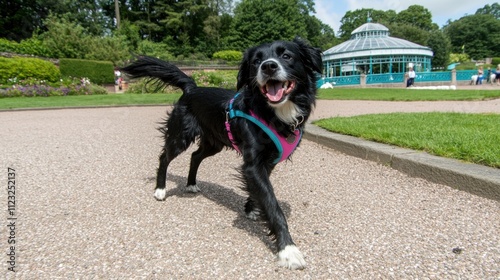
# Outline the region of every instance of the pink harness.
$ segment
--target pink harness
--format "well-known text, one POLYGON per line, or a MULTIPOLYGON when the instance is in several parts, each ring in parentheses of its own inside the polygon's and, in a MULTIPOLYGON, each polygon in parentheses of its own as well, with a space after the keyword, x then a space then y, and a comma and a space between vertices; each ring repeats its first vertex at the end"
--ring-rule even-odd
POLYGON ((270 125, 265 121, 258 116, 252 111, 250 111, 250 115, 238 110, 233 109, 233 103, 235 99, 239 94, 238 92, 234 97, 229 104, 225 125, 229 140, 230 140, 234 148, 239 152, 241 152, 236 144, 233 136, 231 132, 229 120, 230 120, 236 117, 241 117, 251 121, 258 126, 268 135, 275 145, 277 149, 279 154, 273 163, 276 164, 285 160, 291 155, 297 146, 301 139, 302 135, 302 129, 296 129, 292 134, 287 137, 285 137, 279 134, 274 127, 270 125))

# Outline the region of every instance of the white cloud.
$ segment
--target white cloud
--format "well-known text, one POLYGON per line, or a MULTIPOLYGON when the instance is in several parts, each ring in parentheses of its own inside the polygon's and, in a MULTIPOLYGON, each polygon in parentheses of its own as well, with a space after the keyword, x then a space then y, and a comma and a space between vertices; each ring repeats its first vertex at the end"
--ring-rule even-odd
POLYGON ((433 22, 437 23, 441 28, 449 19, 456 20, 468 14, 474 14, 478 9, 483 7, 487 4, 492 4, 496 1, 480 0, 467 1, 459 0, 408 0, 404 1, 400 0, 315 0, 316 16, 324 23, 330 25, 337 33, 340 26, 340 21, 347 11, 352 11, 364 8, 370 8, 380 10, 394 10, 397 12, 407 9, 410 5, 419 5, 428 9, 432 14, 433 18, 433 22))
POLYGON ((346 11, 344 10, 340 10, 337 12, 332 4, 332 0, 316 0, 315 3, 316 16, 324 23, 328 25, 333 28, 337 33, 340 26, 340 22, 346 11))
POLYGON ((406 9, 412 5, 419 5, 428 9, 431 13, 433 17, 433 21, 441 25, 445 23, 449 19, 455 20, 467 14, 474 14, 478 9, 483 7, 487 4, 492 4, 494 1, 482 0, 467 1, 445 0, 429 0, 411 1, 389 0, 347 0, 348 10, 353 10, 365 8, 371 8, 379 10, 387 10, 391 9, 399 12, 406 9))

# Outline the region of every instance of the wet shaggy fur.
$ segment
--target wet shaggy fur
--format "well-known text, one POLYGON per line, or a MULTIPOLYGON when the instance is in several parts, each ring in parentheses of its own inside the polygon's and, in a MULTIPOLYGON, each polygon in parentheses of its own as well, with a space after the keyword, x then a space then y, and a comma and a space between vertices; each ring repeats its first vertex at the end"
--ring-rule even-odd
MULTIPOLYGON (((241 93, 234 103, 233 107, 248 114, 250 110, 276 128, 279 133, 286 137, 296 129, 303 129, 315 104, 317 75, 322 72, 321 51, 310 46, 300 39, 290 41, 278 41, 250 48, 245 52, 238 75, 236 91, 241 93)), ((196 184, 197 171, 203 159, 219 153, 224 148, 234 148, 225 128, 228 104, 237 92, 218 88, 198 87, 193 80, 172 64, 155 58, 143 56, 121 70, 133 78, 147 77, 161 83, 181 88, 183 93, 169 115, 163 128, 165 144, 159 160, 155 193, 156 200, 164 200, 166 195, 165 188, 168 164, 197 140, 199 148, 192 154, 186 189, 190 192, 197 192, 201 190, 196 184)), ((279 265, 293 269, 301 269, 305 267, 305 260, 291 238, 285 216, 277 201, 269 177, 275 166, 274 161, 278 155, 277 147, 258 126, 243 118, 235 118, 230 121, 230 127, 236 144, 241 152, 243 162, 240 171, 245 188, 249 195, 244 211, 251 220, 260 217, 266 220, 271 234, 276 240, 279 265)))

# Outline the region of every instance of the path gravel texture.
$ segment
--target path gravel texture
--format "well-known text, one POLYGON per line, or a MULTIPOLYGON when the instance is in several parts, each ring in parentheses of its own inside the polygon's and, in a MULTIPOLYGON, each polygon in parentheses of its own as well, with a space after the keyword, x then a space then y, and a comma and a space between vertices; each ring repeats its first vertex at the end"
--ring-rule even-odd
MULTIPOLYGON (((300 271, 291 271, 277 266, 274 247, 261 223, 247 220, 242 209, 247 196, 236 178, 241 159, 234 151, 225 151, 206 160, 199 169, 200 194, 183 193, 192 148, 175 160, 169 170, 167 201, 159 202, 153 198, 155 173, 162 140, 156 128, 168 109, 163 107, 128 107, 120 108, 0 112, 0 161, 2 166, 0 200, 3 209, 0 245, 1 275, 8 279, 390 279, 500 279, 500 203, 420 179, 411 177, 385 166, 342 154, 304 139, 290 162, 278 164, 271 178, 278 198, 287 216, 292 237, 306 257, 307 269, 300 271), (14 235, 17 272, 8 271, 10 246, 7 237, 13 234, 8 230, 7 168, 15 169, 16 225, 14 235)), ((400 110, 424 110, 481 111, 489 106, 498 111, 499 100, 483 102, 444 102, 418 103, 319 101, 314 118, 329 116, 400 110)))

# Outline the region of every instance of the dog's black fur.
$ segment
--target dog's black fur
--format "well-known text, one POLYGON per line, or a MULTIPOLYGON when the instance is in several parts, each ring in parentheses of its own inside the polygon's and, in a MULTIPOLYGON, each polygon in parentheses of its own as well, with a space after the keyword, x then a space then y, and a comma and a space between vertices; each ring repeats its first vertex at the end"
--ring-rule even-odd
MULTIPOLYGON (((234 107, 246 113, 251 110, 275 127, 280 134, 288 137, 296 127, 302 130, 315 104, 317 74, 322 72, 321 51, 310 46, 300 39, 296 38, 292 42, 278 41, 251 48, 246 51, 238 73, 237 90, 241 94, 234 102, 234 107), (283 86, 286 81, 288 87, 280 91, 279 87, 283 86)), ((224 125, 227 117, 228 102, 236 95, 234 91, 217 88, 198 87, 193 80, 172 64, 150 57, 139 57, 136 61, 121 70, 133 78, 147 77, 184 90, 183 94, 174 107, 162 129, 165 139, 165 145, 160 156, 155 196, 159 200, 164 200, 167 169, 170 162, 198 139, 200 147, 192 154, 186 190, 193 192, 200 191, 196 184, 196 176, 198 168, 203 159, 218 153, 225 147, 233 148, 224 125)), ((243 158, 241 170, 242 179, 249 194, 245 209, 247 216, 253 219, 260 215, 267 220, 271 235, 275 236, 280 265, 295 269, 302 269, 305 264, 301 253, 295 246, 289 233, 286 220, 275 196, 269 177, 275 165, 274 161, 279 153, 270 138, 257 126, 244 118, 235 118, 230 121, 231 131, 243 158)))

